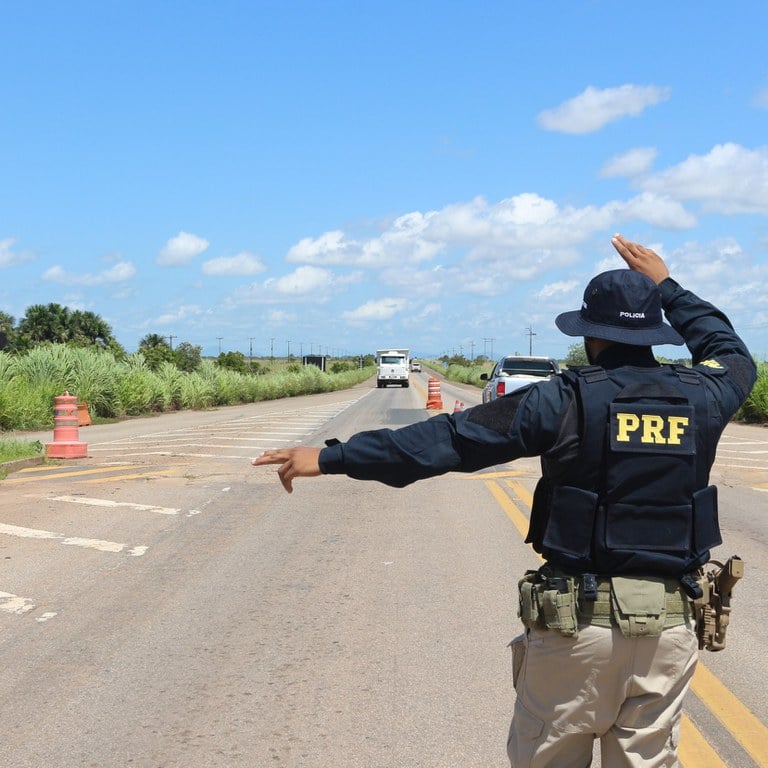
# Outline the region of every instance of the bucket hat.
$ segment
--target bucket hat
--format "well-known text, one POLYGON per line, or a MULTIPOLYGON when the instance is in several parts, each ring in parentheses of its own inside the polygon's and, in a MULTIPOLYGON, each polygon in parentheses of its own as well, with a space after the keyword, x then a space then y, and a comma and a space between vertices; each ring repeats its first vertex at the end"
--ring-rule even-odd
POLYGON ((560 314, 554 319, 557 326, 565 335, 590 337, 639 346, 659 344, 684 345, 684 339, 669 325, 663 322, 661 296, 657 286, 648 276, 631 269, 618 269, 601 273, 592 279, 585 290, 581 309, 560 314))

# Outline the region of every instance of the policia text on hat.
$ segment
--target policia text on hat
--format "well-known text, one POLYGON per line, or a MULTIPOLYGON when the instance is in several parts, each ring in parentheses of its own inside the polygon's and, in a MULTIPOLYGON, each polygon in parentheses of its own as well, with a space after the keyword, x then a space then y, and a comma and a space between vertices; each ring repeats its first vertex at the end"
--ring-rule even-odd
POLYGON ((440 415, 397 430, 368 431, 322 448, 301 447, 267 451, 252 464, 280 464, 279 477, 289 493, 294 478, 336 473, 398 487, 450 471, 470 472, 525 456, 540 455, 542 475, 535 490, 527 539, 546 562, 540 570, 522 575, 519 585, 523 633, 512 642, 516 700, 507 746, 511 766, 578 768, 590 765, 594 738, 600 738, 603 766, 676 766, 677 740, 683 700, 696 664, 698 651, 694 599, 707 584, 700 571, 720 542, 716 490, 708 481, 721 431, 752 389, 757 374, 752 358, 723 313, 673 281, 663 260, 656 253, 617 234, 611 241, 629 267, 599 274, 586 287, 582 309, 557 316, 556 324, 567 336, 583 336, 590 364, 462 412, 440 415), (686 343, 692 355, 693 368, 658 365, 650 345, 686 343))

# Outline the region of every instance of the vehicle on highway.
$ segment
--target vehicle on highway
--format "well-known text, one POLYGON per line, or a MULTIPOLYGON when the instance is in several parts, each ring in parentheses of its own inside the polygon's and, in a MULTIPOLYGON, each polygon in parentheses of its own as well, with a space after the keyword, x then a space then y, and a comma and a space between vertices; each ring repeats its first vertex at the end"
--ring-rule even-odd
POLYGON ((377 387, 381 388, 385 387, 389 384, 396 384, 403 387, 409 387, 409 349, 380 349, 376 351, 377 373, 377 387))
POLYGON ((422 368, 421 363, 417 360, 411 360, 410 365, 410 371, 413 372, 422 372, 422 368))
POLYGON ((521 356, 505 356, 498 361, 490 374, 481 374, 480 379, 487 382, 482 393, 482 402, 489 402, 530 384, 548 379, 561 372, 557 361, 547 357, 521 356))

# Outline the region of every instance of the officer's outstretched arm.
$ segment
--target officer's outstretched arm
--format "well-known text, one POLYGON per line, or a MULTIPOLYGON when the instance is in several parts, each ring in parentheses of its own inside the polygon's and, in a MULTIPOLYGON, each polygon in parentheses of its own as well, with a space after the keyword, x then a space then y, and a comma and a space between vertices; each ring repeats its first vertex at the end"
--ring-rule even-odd
POLYGON ((614 246, 630 268, 644 274, 651 279, 658 285, 669 276, 669 271, 663 259, 652 250, 628 240, 620 234, 616 234, 611 241, 614 246))
POLYGON ((278 472, 282 485, 288 493, 292 493, 292 480, 296 477, 312 477, 321 475, 319 463, 320 448, 315 448, 302 446, 286 449, 267 450, 259 457, 251 461, 252 465, 257 466, 269 464, 277 464, 281 465, 278 472))

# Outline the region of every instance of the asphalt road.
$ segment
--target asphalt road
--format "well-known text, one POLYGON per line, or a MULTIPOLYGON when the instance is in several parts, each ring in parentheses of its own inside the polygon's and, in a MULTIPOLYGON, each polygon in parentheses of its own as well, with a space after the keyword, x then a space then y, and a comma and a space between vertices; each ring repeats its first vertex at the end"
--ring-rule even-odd
MULTIPOLYGON (((427 376, 414 374, 410 389, 378 389, 368 383, 350 391, 81 428, 80 439, 88 443, 88 457, 15 472, 0 484, 0 766, 9 768, 274 766, 280 768, 489 768, 507 765, 504 743, 513 701, 508 643, 519 630, 513 587, 520 573, 539 563, 521 536, 538 472, 533 459, 496 467, 471 476, 450 475, 398 490, 336 477, 296 481, 293 495, 284 494, 273 467, 252 468, 248 461, 267 447, 345 438, 361 429, 398 426, 433 415, 425 409, 427 376)), ((768 765, 768 697, 763 657, 767 567, 768 429, 730 425, 722 442, 714 477, 720 484, 723 557, 738 552, 747 562, 747 576, 739 587, 725 653, 705 653, 687 706, 680 753, 686 768, 768 765)), ((443 383, 444 410, 479 403, 479 391, 443 383)))

